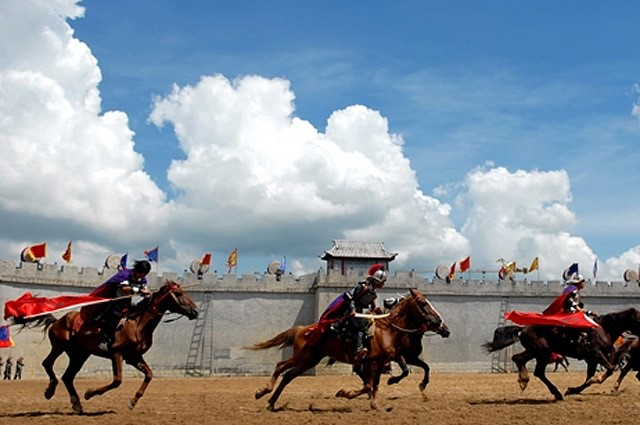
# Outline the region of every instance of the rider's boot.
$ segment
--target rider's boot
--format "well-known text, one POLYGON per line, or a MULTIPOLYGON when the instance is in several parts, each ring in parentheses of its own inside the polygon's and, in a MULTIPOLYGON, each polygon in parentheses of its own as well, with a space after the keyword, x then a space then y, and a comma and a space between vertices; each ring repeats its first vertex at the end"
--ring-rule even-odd
POLYGON ((356 348, 354 361, 358 362, 362 361, 367 355, 368 353, 368 349, 363 345, 364 333, 361 331, 355 333, 355 346, 356 348))

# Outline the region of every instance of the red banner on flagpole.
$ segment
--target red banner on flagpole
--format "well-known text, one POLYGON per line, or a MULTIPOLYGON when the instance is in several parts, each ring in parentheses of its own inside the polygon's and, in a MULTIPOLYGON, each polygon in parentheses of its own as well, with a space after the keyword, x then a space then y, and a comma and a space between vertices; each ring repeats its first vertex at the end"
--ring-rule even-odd
POLYGON ((105 298, 88 295, 62 296, 51 298, 37 297, 33 297, 31 293, 27 292, 17 299, 5 302, 4 309, 4 319, 6 320, 11 317, 17 318, 26 319, 45 314, 52 313, 71 308, 79 308, 88 305, 111 301, 111 298, 105 298))

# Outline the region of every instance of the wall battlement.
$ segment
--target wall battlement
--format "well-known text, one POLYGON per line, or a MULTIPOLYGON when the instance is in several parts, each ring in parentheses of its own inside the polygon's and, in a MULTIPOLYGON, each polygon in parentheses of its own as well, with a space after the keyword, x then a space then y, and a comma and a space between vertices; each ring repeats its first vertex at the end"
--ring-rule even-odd
MULTIPOLYGON (((331 270, 327 274, 321 269, 316 272, 298 277, 291 275, 283 275, 278 279, 273 274, 243 274, 239 276, 232 274, 206 274, 199 279, 196 273, 186 272, 181 275, 172 272, 150 273, 148 280, 151 287, 158 287, 167 280, 173 280, 189 287, 191 291, 225 291, 308 292, 320 287, 339 291, 350 288, 363 277, 362 272, 349 270, 345 275, 331 270)), ((413 272, 398 271, 391 275, 385 286, 386 290, 406 291, 410 288, 417 288, 427 294, 440 295, 453 295, 460 294, 480 296, 497 296, 546 297, 558 295, 564 283, 559 280, 542 281, 532 280, 499 280, 455 279, 450 282, 435 277, 428 279, 420 276, 413 272)), ((0 282, 50 286, 66 286, 80 288, 94 288, 114 274, 115 270, 52 264, 22 263, 16 264, 11 261, 0 260, 0 282)), ((620 281, 595 281, 587 284, 583 292, 586 296, 590 294, 606 297, 640 297, 640 288, 637 284, 620 281)))

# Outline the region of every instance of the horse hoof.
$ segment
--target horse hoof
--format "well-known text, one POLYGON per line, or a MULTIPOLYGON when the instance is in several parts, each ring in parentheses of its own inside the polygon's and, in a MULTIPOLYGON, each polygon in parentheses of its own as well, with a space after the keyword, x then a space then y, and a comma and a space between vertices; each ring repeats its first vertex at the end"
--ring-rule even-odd
POLYGON ((427 384, 425 383, 420 383, 419 386, 419 391, 422 392, 426 389, 427 384))
POLYGON ((341 397, 345 398, 347 397, 346 390, 342 389, 335 394, 335 397, 341 397))
POLYGON ((265 388, 263 389, 259 389, 261 390, 256 391, 255 396, 256 399, 259 399, 269 392, 269 390, 265 388))
POLYGON ((82 405, 78 403, 79 404, 73 404, 72 407, 73 412, 77 414, 81 414, 83 413, 83 409, 82 405))
POLYGON ((389 377, 387 381, 387 385, 393 385, 398 383, 400 381, 395 377, 389 377))
POLYGON ((55 390, 53 390, 47 389, 46 391, 45 389, 44 395, 45 399, 50 400, 53 396, 55 392, 55 390))
POLYGON ((89 400, 93 396, 91 390, 87 390, 84 394, 84 398, 85 400, 89 400))
POLYGON ((133 410, 136 404, 136 403, 133 399, 129 399, 127 403, 127 407, 129 410, 133 410))

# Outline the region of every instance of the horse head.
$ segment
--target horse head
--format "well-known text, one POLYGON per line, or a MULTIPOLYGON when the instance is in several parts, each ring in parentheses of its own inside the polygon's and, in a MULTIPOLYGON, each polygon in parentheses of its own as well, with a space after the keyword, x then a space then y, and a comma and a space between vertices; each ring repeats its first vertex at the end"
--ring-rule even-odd
POLYGON ((625 331, 628 331, 636 335, 640 335, 640 311, 632 307, 618 312, 606 314, 596 317, 596 322, 599 323, 606 332, 611 335, 613 334, 618 335, 625 331))
POLYGON ((416 311, 418 315, 418 319, 426 326, 426 330, 436 332, 444 338, 449 337, 450 333, 446 324, 437 310, 432 305, 428 299, 419 291, 416 289, 410 289, 410 296, 409 298, 414 306, 415 306, 414 311, 416 311))
POLYGON ((164 312, 168 311, 186 316, 190 320, 196 319, 198 316, 198 308, 194 301, 189 297, 187 293, 183 291, 181 285, 173 281, 167 281, 164 285, 155 292, 153 294, 149 303, 151 307, 158 311, 164 312))

